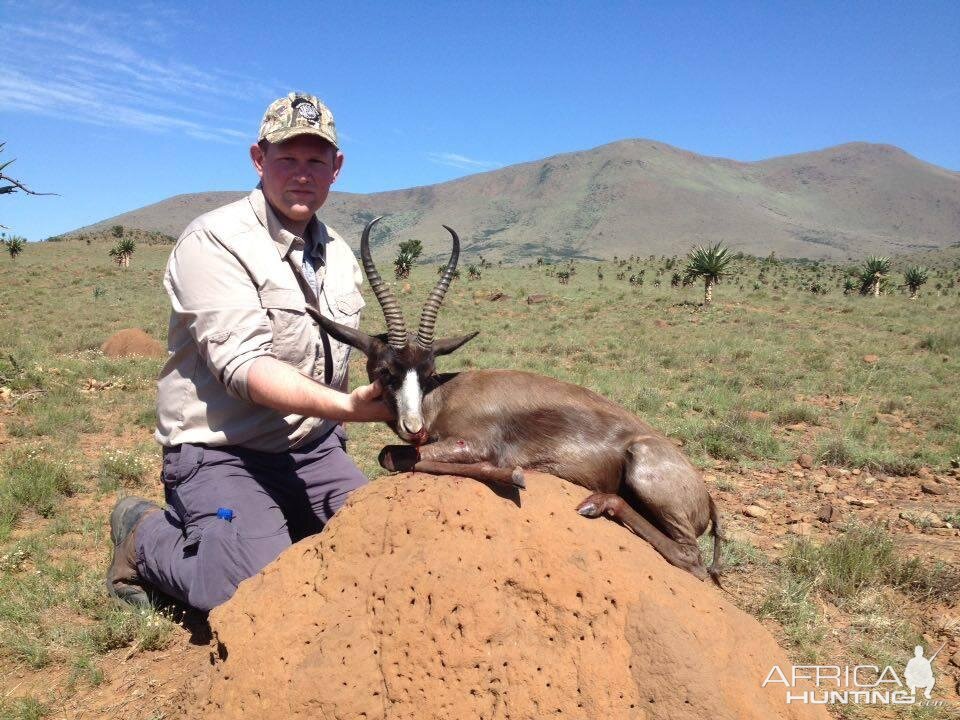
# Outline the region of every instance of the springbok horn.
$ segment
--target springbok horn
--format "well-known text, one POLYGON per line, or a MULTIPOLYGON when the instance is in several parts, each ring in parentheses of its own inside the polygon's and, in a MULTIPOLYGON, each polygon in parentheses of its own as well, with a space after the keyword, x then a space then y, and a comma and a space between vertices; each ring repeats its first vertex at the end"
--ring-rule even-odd
POLYGON ((457 233, 447 225, 442 226, 451 234, 453 247, 450 259, 447 266, 433 291, 429 297, 422 311, 417 334, 418 345, 425 349, 432 349, 436 319, 440 306, 452 279, 459 259, 460 243, 457 233))
POLYGON ((369 236, 371 229, 383 216, 378 216, 368 223, 362 233, 360 250, 363 269, 381 307, 388 327, 388 344, 395 349, 401 350, 406 346, 407 338, 407 333, 403 316, 395 297, 378 272, 372 260, 369 244, 369 236))

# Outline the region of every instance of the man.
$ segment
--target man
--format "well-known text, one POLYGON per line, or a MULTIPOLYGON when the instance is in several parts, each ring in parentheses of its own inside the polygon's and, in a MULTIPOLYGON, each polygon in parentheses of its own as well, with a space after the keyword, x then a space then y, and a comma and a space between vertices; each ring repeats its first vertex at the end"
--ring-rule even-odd
POLYGON ((325 336, 314 319, 319 313, 356 328, 363 302, 359 289, 363 277, 348 244, 315 217, 343 165, 332 114, 315 96, 293 93, 269 105, 250 155, 261 182, 248 197, 201 216, 187 227, 171 253, 164 280, 172 305, 169 333, 170 357, 159 378, 157 440, 164 446, 163 479, 167 509, 133 496, 119 501, 111 516, 111 536, 116 548, 106 579, 110 594, 135 604, 147 604, 156 590, 205 612, 227 600, 241 581, 257 573, 293 542, 317 532, 366 479, 345 453, 344 421, 382 421, 392 417, 375 383, 346 394, 349 348, 325 336))

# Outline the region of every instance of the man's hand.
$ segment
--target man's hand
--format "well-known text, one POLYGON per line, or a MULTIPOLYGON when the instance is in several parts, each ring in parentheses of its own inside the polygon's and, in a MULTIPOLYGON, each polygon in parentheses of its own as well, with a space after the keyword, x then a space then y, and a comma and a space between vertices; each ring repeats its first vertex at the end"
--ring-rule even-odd
POLYGON ((395 418, 395 414, 382 399, 383 387, 377 379, 374 383, 357 387, 350 393, 349 398, 354 416, 348 419, 354 421, 388 421, 395 418))
POLYGON ((381 400, 382 388, 379 382, 359 387, 349 394, 330 388, 299 373, 295 368, 273 357, 264 356, 252 361, 247 378, 247 388, 252 402, 283 412, 340 421, 358 422, 369 421, 383 421, 394 419, 393 411, 381 400))

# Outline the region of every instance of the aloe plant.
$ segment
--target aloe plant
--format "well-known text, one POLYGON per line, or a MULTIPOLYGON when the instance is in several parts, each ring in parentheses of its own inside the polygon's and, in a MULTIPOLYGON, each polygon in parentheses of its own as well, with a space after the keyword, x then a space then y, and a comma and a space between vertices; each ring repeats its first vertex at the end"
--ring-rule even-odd
POLYGON ((20 236, 15 235, 3 240, 3 242, 12 260, 16 260, 17 256, 22 253, 26 245, 26 239, 20 236))
POLYGON ((927 282, 929 275, 927 268, 920 266, 912 266, 905 271, 904 276, 904 283, 910 291, 910 300, 916 300, 920 287, 927 282))
POLYGON ((123 238, 117 242, 115 246, 108 253, 120 267, 126 268, 129 267, 131 257, 135 249, 135 241, 131 238, 123 238))
POLYGON ((890 258, 882 256, 870 256, 864 263, 859 272, 860 286, 860 293, 865 295, 871 294, 875 297, 880 296, 881 286, 890 271, 890 258))
POLYGON ((684 283, 690 283, 698 279, 702 279, 704 283, 704 306, 709 306, 712 301, 712 293, 714 285, 720 282, 729 272, 729 268, 733 258, 728 248, 723 247, 721 242, 708 247, 698 246, 688 255, 688 260, 684 272, 684 283))

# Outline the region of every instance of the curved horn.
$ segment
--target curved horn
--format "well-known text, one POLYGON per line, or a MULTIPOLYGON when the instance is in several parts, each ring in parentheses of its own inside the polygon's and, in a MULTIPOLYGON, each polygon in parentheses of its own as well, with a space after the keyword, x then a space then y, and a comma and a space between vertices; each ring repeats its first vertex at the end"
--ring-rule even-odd
POLYGON ((460 243, 457 233, 447 225, 442 226, 451 234, 453 247, 450 259, 440 279, 423 308, 417 334, 417 343, 425 349, 432 349, 436 319, 440 306, 452 279, 459 259, 460 243))
POLYGON ((371 256, 369 244, 369 236, 371 229, 383 216, 378 216, 368 223, 362 233, 360 248, 361 258, 364 271, 382 309, 388 328, 388 344, 398 350, 403 349, 407 341, 407 333, 403 316, 395 296, 381 277, 374 264, 371 256))

